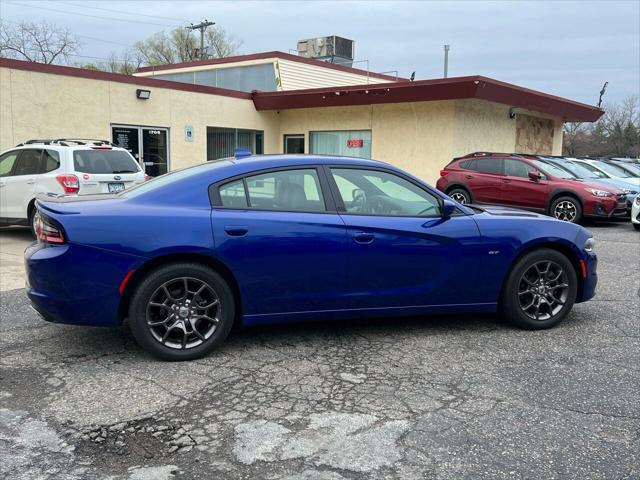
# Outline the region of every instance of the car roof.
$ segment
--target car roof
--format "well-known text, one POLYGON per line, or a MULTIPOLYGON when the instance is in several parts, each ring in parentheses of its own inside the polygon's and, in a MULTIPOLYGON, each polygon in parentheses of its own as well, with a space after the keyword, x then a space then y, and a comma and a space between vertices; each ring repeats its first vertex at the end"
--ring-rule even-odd
POLYGON ((210 171, 205 165, 210 165, 210 169, 224 177, 243 174, 248 172, 282 167, 299 166, 326 165, 337 165, 382 168, 397 170, 397 168, 387 163, 374 160, 343 156, 310 154, 266 154, 264 155, 254 155, 243 157, 233 157, 218 160, 199 165, 203 170, 210 171))

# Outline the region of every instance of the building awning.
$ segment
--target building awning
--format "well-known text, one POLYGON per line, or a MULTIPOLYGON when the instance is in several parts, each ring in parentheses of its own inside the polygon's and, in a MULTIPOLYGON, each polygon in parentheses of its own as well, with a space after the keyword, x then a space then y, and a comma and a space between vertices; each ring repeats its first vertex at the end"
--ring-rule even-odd
POLYGON ((275 92, 253 92, 252 97, 256 110, 281 110, 301 108, 348 106, 461 99, 477 99, 500 103, 513 107, 526 109, 560 117, 569 122, 583 121, 592 122, 600 118, 604 112, 600 108, 481 76, 470 76, 408 82, 404 81, 382 84, 324 88, 275 92))

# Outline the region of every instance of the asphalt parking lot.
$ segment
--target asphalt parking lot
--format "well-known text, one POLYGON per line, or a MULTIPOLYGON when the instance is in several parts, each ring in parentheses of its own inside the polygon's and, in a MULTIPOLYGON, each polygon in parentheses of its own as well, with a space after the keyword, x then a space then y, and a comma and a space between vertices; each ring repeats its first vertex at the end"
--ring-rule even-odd
POLYGON ((0 307, 0 477, 16 479, 48 478, 93 479, 237 478, 331 480, 366 478, 435 478, 628 479, 640 477, 640 291, 640 235, 627 223, 589 225, 598 243, 600 282, 595 300, 577 305, 564 323, 549 331, 527 332, 503 324, 494 317, 447 317, 305 324, 234 331, 223 348, 203 360, 185 363, 161 363, 138 349, 127 329, 83 328, 45 323, 30 309, 24 293, 20 253, 30 238, 25 228, 0 229, 2 289, 0 307))

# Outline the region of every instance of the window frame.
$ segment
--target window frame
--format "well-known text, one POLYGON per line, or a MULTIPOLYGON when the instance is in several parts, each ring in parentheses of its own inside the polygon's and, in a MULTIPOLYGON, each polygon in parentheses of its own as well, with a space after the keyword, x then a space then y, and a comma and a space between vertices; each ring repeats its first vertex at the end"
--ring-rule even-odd
MULTIPOLYGON (((324 165, 323 167, 328 178, 331 191, 337 210, 340 215, 394 218, 405 218, 428 219, 441 218, 444 199, 438 194, 412 178, 405 175, 399 172, 381 167, 373 166, 332 164, 330 165, 324 165), (337 169, 342 170, 349 169, 365 171, 377 171, 398 177, 412 184, 420 190, 435 198, 438 204, 438 210, 437 214, 431 215, 384 215, 365 213, 348 212, 345 205, 336 182, 331 172, 331 169, 337 169)), ((453 216, 460 215, 466 215, 456 207, 453 216)))
POLYGON ((211 205, 213 210, 238 211, 247 211, 285 213, 326 214, 337 214, 337 208, 324 170, 322 165, 312 164, 310 165, 296 165, 292 166, 278 167, 256 170, 233 176, 214 183, 209 186, 209 194, 211 205), (251 205, 247 183, 247 178, 272 173, 287 171, 293 170, 314 170, 318 179, 319 185, 319 190, 326 209, 321 211, 313 210, 294 210, 264 209, 252 207, 251 205), (222 199, 220 195, 220 188, 230 183, 240 180, 243 182, 247 207, 237 208, 222 205, 222 199))
POLYGON ((41 171, 40 173, 42 160, 43 148, 36 148, 30 147, 32 148, 28 148, 20 149, 20 153, 16 159, 11 172, 10 176, 15 177, 25 177, 35 175, 42 175, 41 171), (16 170, 26 152, 30 151, 39 151, 39 157, 37 161, 36 168, 35 172, 17 175, 16 170))

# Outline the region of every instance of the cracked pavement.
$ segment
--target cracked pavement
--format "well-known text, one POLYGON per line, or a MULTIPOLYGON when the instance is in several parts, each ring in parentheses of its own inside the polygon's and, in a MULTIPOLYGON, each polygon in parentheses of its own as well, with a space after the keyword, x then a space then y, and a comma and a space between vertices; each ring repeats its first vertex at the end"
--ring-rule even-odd
MULTIPOLYGON (((435 317, 301 324, 235 330, 221 349, 204 359, 183 363, 160 363, 137 347, 126 327, 109 329, 46 324, 29 307, 23 288, 0 293, 0 477, 16 479, 102 479, 281 478, 302 480, 520 478, 630 479, 640 477, 640 298, 640 235, 627 223, 589 225, 598 243, 600 282, 595 300, 575 306, 569 317, 555 329, 535 332, 521 331, 490 316, 435 317)), ((28 243, 27 232, 0 230, 0 239, 28 243)), ((21 269, 3 261, 0 270, 3 276, 21 269)))

